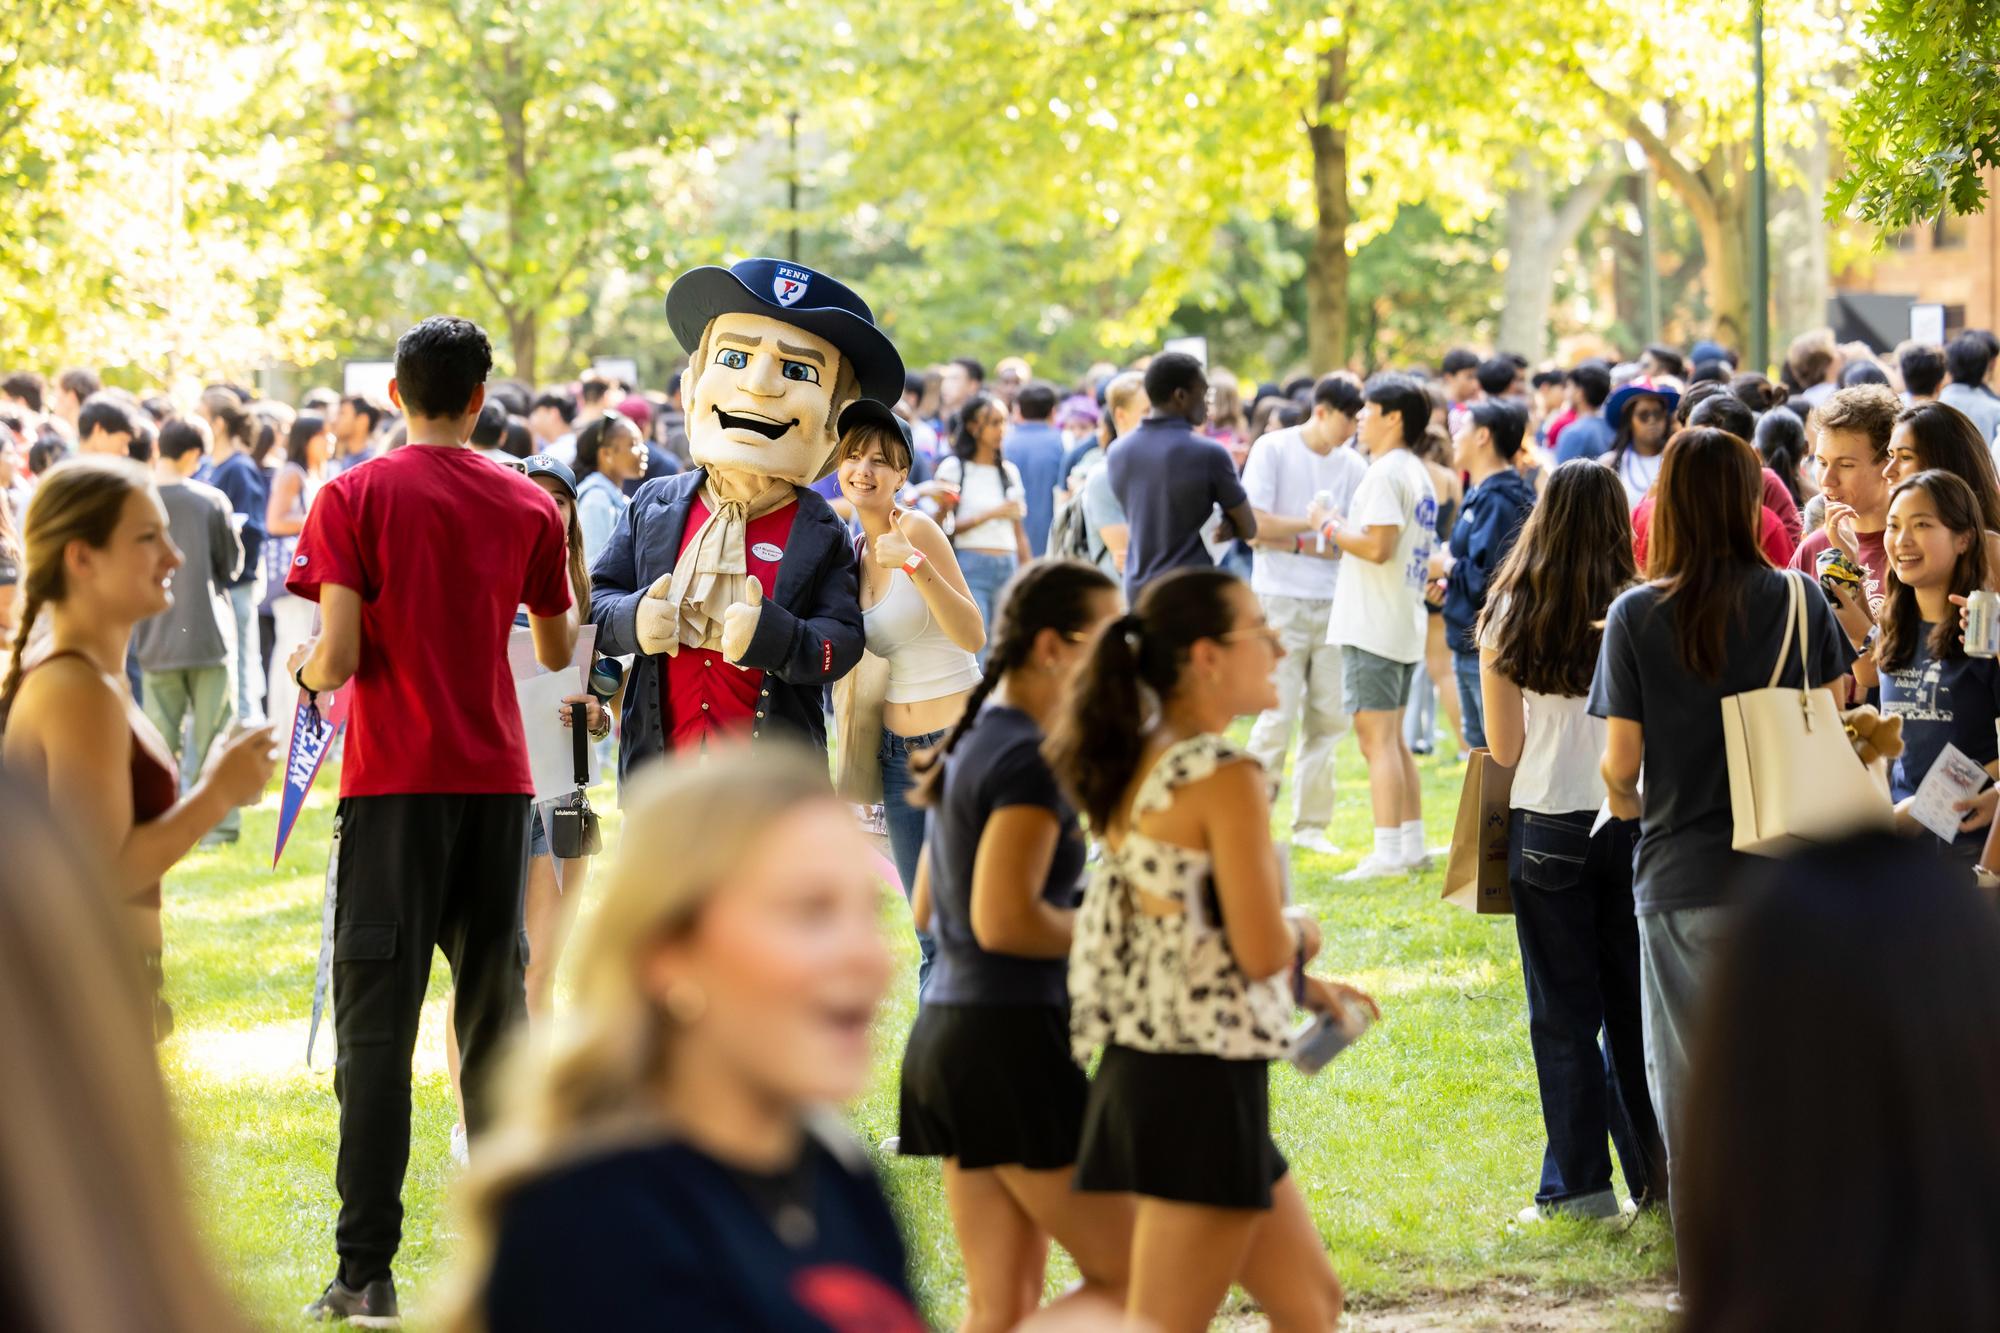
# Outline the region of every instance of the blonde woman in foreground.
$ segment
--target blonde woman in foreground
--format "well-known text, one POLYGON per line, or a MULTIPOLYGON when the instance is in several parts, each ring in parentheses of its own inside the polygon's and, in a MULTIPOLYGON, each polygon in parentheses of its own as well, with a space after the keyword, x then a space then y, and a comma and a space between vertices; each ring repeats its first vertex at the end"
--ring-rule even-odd
POLYGON ((546 1063, 516 1080, 507 1112, 472 1174, 463 1288, 444 1326, 461 1332, 636 1327, 914 1333, 922 1327, 906 1282, 902 1240, 866 1159, 828 1111, 862 1092, 871 1073, 871 1028, 893 970, 880 919, 883 888, 850 810, 834 798, 823 761, 802 752, 735 749, 650 774, 626 797, 623 839, 578 958, 576 995, 546 1063))

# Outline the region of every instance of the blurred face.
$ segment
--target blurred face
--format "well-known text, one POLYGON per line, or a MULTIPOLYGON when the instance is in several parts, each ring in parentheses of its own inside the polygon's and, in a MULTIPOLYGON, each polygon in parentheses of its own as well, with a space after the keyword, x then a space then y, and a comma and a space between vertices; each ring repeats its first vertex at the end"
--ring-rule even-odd
POLYGON ((1364 448, 1372 454, 1380 454, 1403 443, 1400 413, 1385 413, 1381 406, 1371 401, 1364 404, 1356 420, 1356 432, 1364 448))
POLYGON ((1480 394, 1476 367, 1461 370, 1442 377, 1442 383, 1448 398, 1453 402, 1465 402, 1480 394))
POLYGON ((555 502, 566 530, 575 520, 575 503, 568 492, 557 479, 545 474, 536 474, 530 478, 552 497, 555 502))
POLYGON ((704 338, 706 364, 689 366, 683 379, 687 429, 692 459, 707 468, 778 478, 806 485, 819 478, 836 445, 833 395, 841 365, 840 353, 827 340, 766 315, 724 314, 711 321, 704 338))
POLYGON ((1884 477, 1884 464, 1875 457, 1872 441, 1864 432, 1840 429, 1821 429, 1818 455, 1822 488, 1828 499, 1848 505, 1864 516, 1882 514, 1887 506, 1888 484, 1884 477))
POLYGON ((113 432, 94 427, 90 433, 80 439, 78 444, 79 452, 85 454, 97 454, 121 457, 129 457, 130 446, 133 438, 132 433, 125 431, 113 432))
POLYGON ((338 439, 345 440, 353 438, 365 418, 361 418, 347 401, 343 400, 337 405, 332 422, 333 433, 338 439))
POLYGON ((530 428, 536 439, 542 441, 553 441, 561 437, 567 428, 559 411, 552 407, 542 406, 533 409, 529 416, 530 428))
POLYGON ((1658 452, 1664 445, 1670 420, 1669 414, 1663 401, 1655 397, 1646 396, 1636 399, 1627 411, 1633 442, 1644 453, 1658 452))
POLYGON ((1895 427, 1890 440, 1888 459, 1883 468, 1884 481, 1892 490, 1895 485, 1922 470, 1918 457, 1912 432, 1908 424, 1900 424, 1895 427))
POLYGON ((970 424, 972 436, 980 448, 988 450, 999 447, 1004 437, 1007 418, 1006 410, 994 401, 983 406, 970 424))
POLYGON ((10 432, 0 428, 0 487, 11 487, 17 482, 25 469, 25 460, 23 452, 10 432))
POLYGON ((173 573, 183 562, 182 554, 170 538, 167 515, 156 491, 150 486, 127 497, 109 543, 101 550, 77 540, 67 547, 65 577, 71 598, 87 598, 114 622, 133 623, 158 614, 174 604, 169 584, 173 573))
POLYGON ((305 457, 300 461, 310 472, 324 464, 332 453, 334 442, 334 434, 332 430, 323 428, 306 442, 305 457))
POLYGON ((1459 430, 1452 438, 1452 467, 1460 471, 1470 471, 1491 461, 1498 462, 1493 456, 1491 432, 1483 427, 1473 425, 1469 416, 1463 416, 1459 430))
POLYGON ((1198 375, 1193 385, 1184 391, 1183 398, 1184 405, 1183 414, 1192 426, 1199 428, 1208 420, 1210 390, 1206 377, 1198 375))
POLYGON ((872 437, 841 461, 836 470, 842 496, 856 509, 872 513, 887 512, 908 478, 908 472, 891 461, 882 443, 872 437))
POLYGON ((955 409, 971 396, 972 390, 969 374, 965 367, 952 362, 941 369, 940 400, 947 412, 955 409))
MULTIPOLYGON (((1258 713, 1278 706, 1275 668, 1285 654, 1276 629, 1269 625, 1261 602, 1247 584, 1239 584, 1230 590, 1234 611, 1231 630, 1213 646, 1211 670, 1216 672, 1216 687, 1232 717, 1258 713)), ((1197 645, 1198 652, 1208 645, 1197 645)))
POLYGON ((599 468, 609 479, 619 482, 643 476, 646 470, 648 459, 644 441, 635 424, 622 418, 616 418, 606 428, 609 436, 599 448, 599 468))
POLYGON ((1939 517, 1932 496, 1918 487, 1903 492, 1891 505, 1885 531, 1885 546, 1895 576, 1910 588, 1949 588, 1956 563, 1974 539, 1974 533, 1953 533, 1939 517))
POLYGON ((865 1089, 871 1072, 871 1023, 891 981, 892 959, 881 929, 882 886, 867 844, 849 808, 828 799, 797 807, 760 835, 736 873, 712 895, 690 934, 663 944, 646 969, 648 988, 659 998, 678 985, 697 986, 707 1001, 698 1018, 679 1029, 673 1060, 717 1064, 765 1099, 795 1107, 850 1101, 865 1089))

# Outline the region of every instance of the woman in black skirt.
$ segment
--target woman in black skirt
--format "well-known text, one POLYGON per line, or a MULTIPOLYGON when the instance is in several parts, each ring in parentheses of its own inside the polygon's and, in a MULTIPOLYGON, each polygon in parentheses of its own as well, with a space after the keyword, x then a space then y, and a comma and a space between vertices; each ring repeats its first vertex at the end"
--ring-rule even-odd
POLYGON ((1040 1303, 1051 1235, 1072 1254, 1085 1281, 1079 1297, 1115 1309, 1123 1302, 1133 1214, 1128 1198, 1076 1194, 1071 1187, 1088 1083, 1070 1056, 1066 964, 1085 851, 1077 820, 1040 753, 1045 726, 1058 711, 1091 633, 1121 610, 1117 587, 1104 573, 1079 561, 1032 564, 1010 583, 997 617, 984 674, 960 719, 937 749, 917 759, 912 803, 930 808, 928 841, 917 871, 912 910, 938 943, 933 970, 901 1065, 899 1153, 942 1158, 946 1194, 964 1260, 968 1291, 964 1330, 1012 1329, 1040 1303))
POLYGON ((1235 718, 1276 706, 1272 672, 1284 649, 1249 586, 1223 570, 1185 570, 1149 584, 1136 609, 1101 632, 1047 751, 1052 764, 1102 840, 1103 858, 1076 918, 1069 978, 1075 1053, 1080 1061, 1101 1045, 1105 1053, 1089 1092, 1077 1170, 1077 1189, 1138 1194, 1127 1315, 1170 1332, 1204 1329, 1234 1280, 1242 1283, 1278 1330, 1332 1330, 1342 1307, 1342 1291, 1303 1199, 1269 1133, 1268 1062, 1286 1055, 1295 1002, 1328 1014, 1373 1000, 1351 988, 1304 975, 1320 941, 1313 919, 1284 904, 1283 875, 1271 837, 1267 780, 1259 763, 1222 734, 1235 718))

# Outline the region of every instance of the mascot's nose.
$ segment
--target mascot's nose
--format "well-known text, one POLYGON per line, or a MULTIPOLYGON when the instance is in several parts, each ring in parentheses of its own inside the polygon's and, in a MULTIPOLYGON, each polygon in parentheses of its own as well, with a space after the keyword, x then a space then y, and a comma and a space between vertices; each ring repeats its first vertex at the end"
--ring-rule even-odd
POLYGON ((757 396, 772 397, 782 396, 785 391, 784 381, 779 372, 779 362, 777 357, 765 354, 757 354, 752 357, 751 364, 740 383, 742 390, 757 396))

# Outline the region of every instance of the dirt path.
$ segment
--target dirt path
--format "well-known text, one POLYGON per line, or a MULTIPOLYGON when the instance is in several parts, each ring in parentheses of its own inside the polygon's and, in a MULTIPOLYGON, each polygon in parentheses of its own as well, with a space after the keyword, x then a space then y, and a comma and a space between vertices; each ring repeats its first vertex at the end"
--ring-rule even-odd
MULTIPOLYGON (((1570 1295, 1497 1281, 1447 1295, 1416 1295, 1349 1311, 1341 1325, 1341 1333, 1602 1333, 1650 1333, 1672 1327, 1666 1307, 1671 1283, 1642 1284, 1613 1291, 1570 1295)), ((1268 1327, 1260 1316, 1244 1315, 1219 1320, 1213 1327, 1235 1333, 1248 1333, 1268 1327)))

